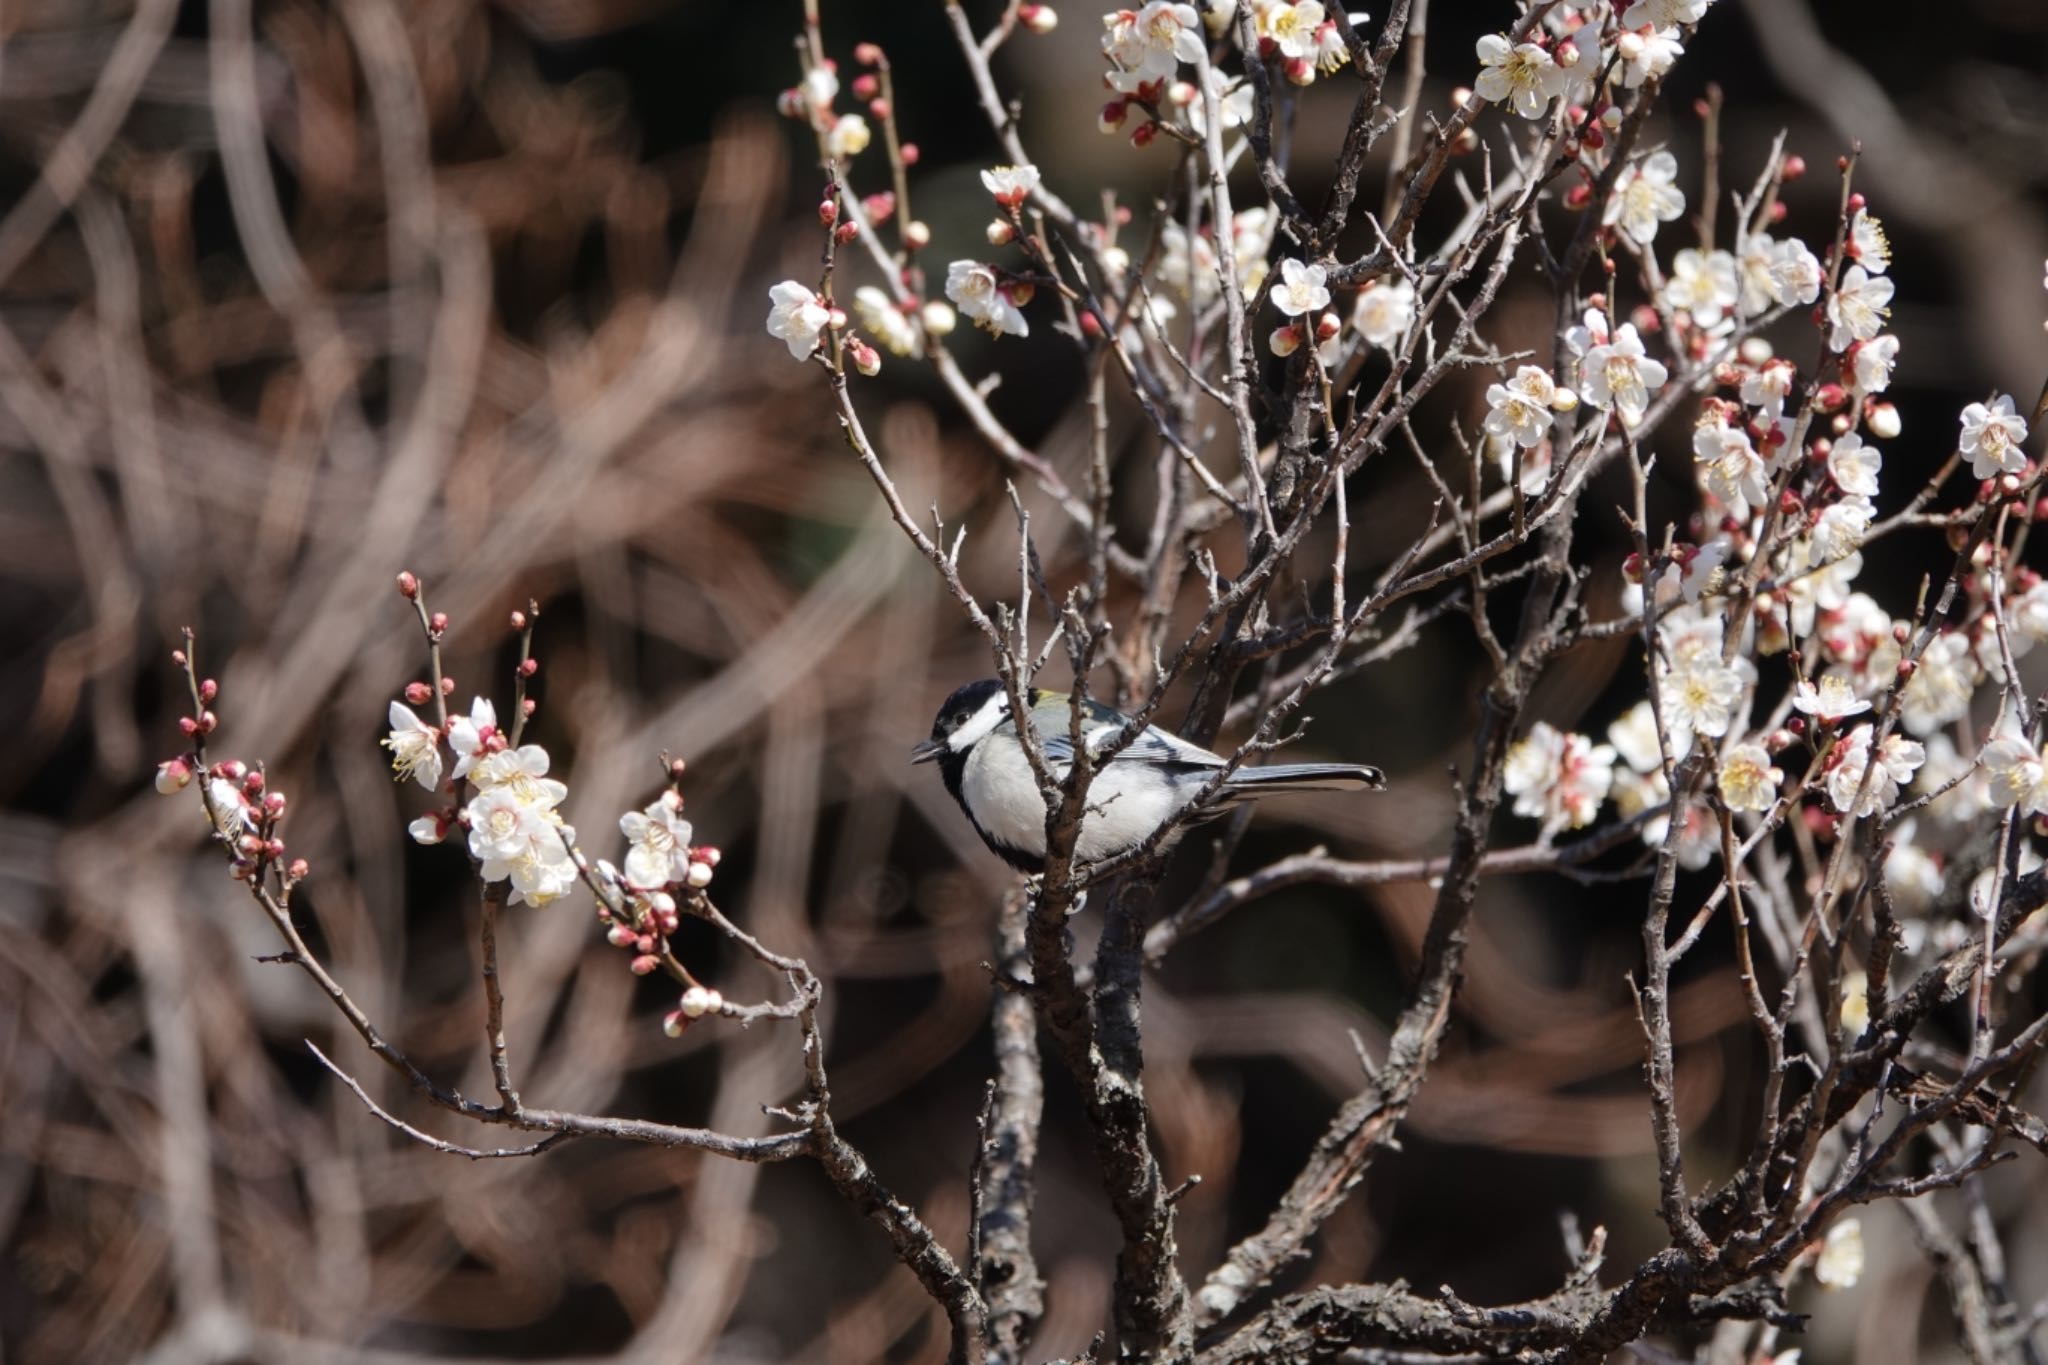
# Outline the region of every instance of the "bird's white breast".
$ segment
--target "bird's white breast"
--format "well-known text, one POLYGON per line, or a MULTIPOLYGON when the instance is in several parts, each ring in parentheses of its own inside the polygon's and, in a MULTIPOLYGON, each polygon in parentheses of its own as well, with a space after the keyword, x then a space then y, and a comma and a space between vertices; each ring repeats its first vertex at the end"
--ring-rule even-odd
MULTIPOLYGON (((1077 858, 1086 863, 1110 856, 1143 841, 1192 797, 1201 785, 1199 779, 1177 779, 1156 767, 1113 763, 1093 777, 1076 847, 1077 858)), ((1015 743, 988 742, 977 745, 969 756, 962 777, 962 798, 990 838, 1039 858, 1045 854, 1045 807, 1023 749, 1015 743)))

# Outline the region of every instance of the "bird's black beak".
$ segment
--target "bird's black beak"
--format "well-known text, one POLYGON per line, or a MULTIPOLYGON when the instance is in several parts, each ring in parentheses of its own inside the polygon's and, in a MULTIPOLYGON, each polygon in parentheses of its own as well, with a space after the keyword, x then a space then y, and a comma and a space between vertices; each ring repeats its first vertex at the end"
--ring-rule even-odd
POLYGON ((946 750, 944 743, 937 740, 927 740, 915 746, 911 752, 911 763, 920 764, 935 760, 946 750))

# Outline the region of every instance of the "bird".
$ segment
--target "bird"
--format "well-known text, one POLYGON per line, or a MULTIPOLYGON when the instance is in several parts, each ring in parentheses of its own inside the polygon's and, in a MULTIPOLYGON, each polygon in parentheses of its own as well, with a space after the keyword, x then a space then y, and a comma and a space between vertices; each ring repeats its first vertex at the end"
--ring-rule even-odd
MULTIPOLYGON (((1018 870, 1034 876, 1043 872, 1046 849, 1046 807, 1012 716, 1008 691, 1000 680, 984 679, 959 686, 940 707, 929 738, 912 748, 912 763, 937 762, 945 786, 989 849, 1018 870)), ((1228 764, 1226 758, 1151 725, 1095 772, 1073 852, 1080 863, 1092 865, 1142 845, 1185 811, 1228 764)), ((1247 800, 1290 792, 1380 790, 1386 782, 1380 769, 1360 764, 1308 763, 1240 768, 1225 779, 1196 818, 1209 818, 1247 800)), ((1052 776, 1063 780, 1071 766, 1070 695, 1030 688, 1031 720, 1052 776)), ((1083 700, 1083 739, 1097 753, 1130 724, 1131 717, 1099 701, 1083 700)))

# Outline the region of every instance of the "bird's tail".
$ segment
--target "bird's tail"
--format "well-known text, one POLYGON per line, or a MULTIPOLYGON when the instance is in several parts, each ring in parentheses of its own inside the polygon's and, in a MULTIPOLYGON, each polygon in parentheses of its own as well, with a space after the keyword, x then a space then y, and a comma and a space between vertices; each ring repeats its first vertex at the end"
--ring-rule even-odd
POLYGON ((1290 792, 1381 790, 1385 785, 1384 773, 1375 767, 1351 764, 1284 764, 1241 769, 1222 788, 1226 797, 1247 798, 1290 792))

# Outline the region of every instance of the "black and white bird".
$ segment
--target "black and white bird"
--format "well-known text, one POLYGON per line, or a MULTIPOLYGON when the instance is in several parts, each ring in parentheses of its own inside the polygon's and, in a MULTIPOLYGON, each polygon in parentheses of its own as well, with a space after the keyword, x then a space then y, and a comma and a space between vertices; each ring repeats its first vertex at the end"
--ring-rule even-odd
MULTIPOLYGON (((1033 874, 1042 871, 1046 847, 1046 808, 1011 714, 1009 697, 1000 682, 989 678, 959 687, 940 708, 929 739, 913 748, 913 763, 937 761, 946 787, 990 849, 1018 869, 1033 874)), ((1223 757, 1154 727, 1147 727, 1093 776, 1075 848, 1078 861, 1093 864, 1138 846, 1184 811, 1228 763, 1223 757)), ((1377 790, 1384 786, 1384 774, 1372 766, 1348 764, 1288 764, 1239 769, 1224 782, 1197 818, 1207 818, 1246 800, 1288 792, 1377 790)), ((1069 695, 1034 689, 1030 693, 1032 724, 1053 775, 1064 779, 1072 758, 1069 695)), ((1097 753, 1129 724, 1129 716, 1091 699, 1085 703, 1084 741, 1097 753)))

